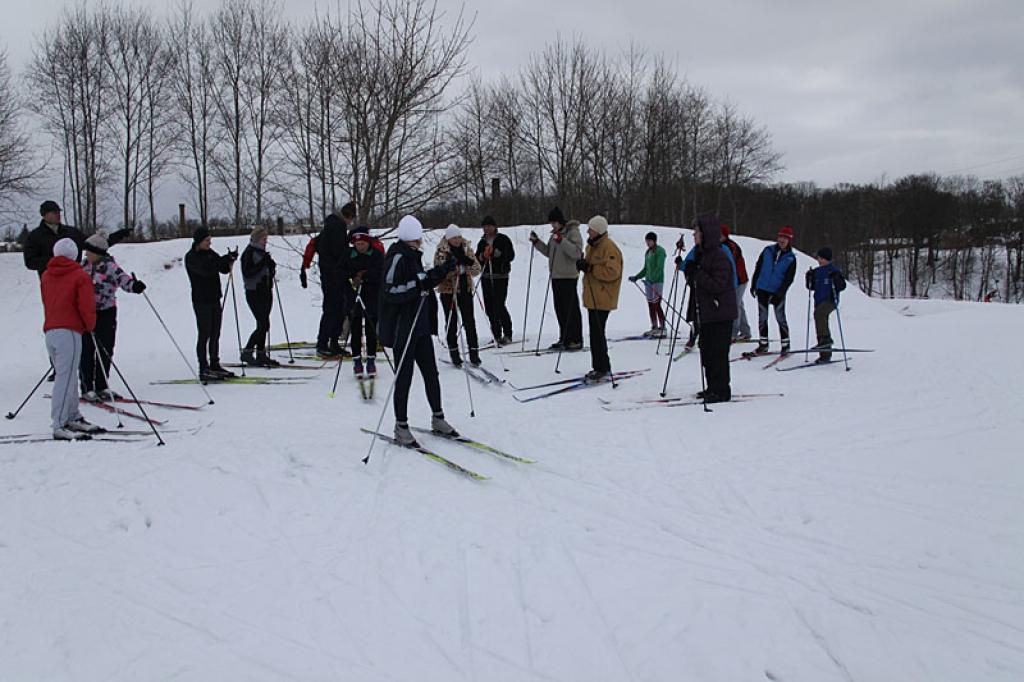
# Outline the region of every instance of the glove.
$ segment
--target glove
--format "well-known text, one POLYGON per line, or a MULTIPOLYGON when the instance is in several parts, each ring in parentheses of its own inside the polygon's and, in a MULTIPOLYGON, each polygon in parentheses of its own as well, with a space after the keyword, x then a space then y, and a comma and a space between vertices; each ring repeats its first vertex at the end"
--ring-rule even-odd
POLYGON ((809 269, 805 276, 805 282, 807 290, 813 289, 813 269, 809 269))
POLYGON ((495 255, 495 251, 492 245, 487 245, 485 248, 482 255, 483 259, 488 261, 495 255))
POLYGON ((634 275, 633 276, 629 276, 628 279, 630 282, 635 283, 638 279, 638 277, 634 275))
POLYGON ((466 252, 464 248, 457 248, 451 251, 453 259, 459 264, 464 265, 470 265, 472 262, 470 256, 466 252))
POLYGON ((308 283, 306 271, 304 269, 300 271, 299 277, 301 286, 303 289, 308 288, 308 283))
POLYGON ((271 279, 275 278, 276 272, 276 263, 271 259, 268 264, 268 272, 271 279))
POLYGON ((529 236, 529 240, 531 244, 535 244, 539 239, 538 235, 533 231, 531 231, 529 236))
POLYGON ((677 269, 682 269, 684 260, 682 256, 681 255, 677 255, 674 260, 677 269))
POLYGON ((239 253, 237 249, 234 251, 229 251, 228 250, 227 255, 229 259, 232 263, 238 259, 239 255, 239 253))
POLYGON ((698 263, 694 260, 689 261, 684 268, 684 277, 688 283, 692 284, 698 270, 700 269, 698 263))
POLYGON ((685 240, 683 236, 681 235, 677 241, 675 245, 677 250, 683 250, 685 247, 685 240))
POLYGON ((132 293, 139 294, 143 293, 146 289, 145 283, 140 280, 136 279, 133 282, 131 287, 132 293))
POLYGON ((417 281, 416 279, 417 288, 424 293, 430 291, 432 287, 427 277, 426 273, 421 272, 417 274, 417 281))
POLYGON ((584 273, 589 272, 590 266, 585 259, 582 258, 576 261, 576 266, 579 271, 584 273))
POLYGON ((492 257, 499 258, 503 255, 500 249, 493 249, 492 253, 492 257))
POLYGON ((563 235, 559 232, 555 232, 553 236, 553 239, 557 242, 555 243, 560 243, 563 239, 563 235))
POLYGON ((358 272, 353 276, 352 281, 353 286, 358 287, 361 285, 366 271, 364 270, 358 272))

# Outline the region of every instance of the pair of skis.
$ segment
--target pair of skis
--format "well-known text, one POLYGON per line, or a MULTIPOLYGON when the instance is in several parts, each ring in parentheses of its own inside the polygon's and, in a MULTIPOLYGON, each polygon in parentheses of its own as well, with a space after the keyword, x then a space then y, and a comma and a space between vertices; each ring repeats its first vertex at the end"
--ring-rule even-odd
POLYGON ((441 362, 460 370, 468 372, 469 376, 478 382, 484 385, 500 385, 507 382, 482 365, 465 364, 457 366, 447 358, 441 358, 441 362))
POLYGON ((625 380, 648 372, 649 368, 638 370, 632 370, 615 372, 595 381, 588 380, 586 376, 581 376, 522 387, 517 387, 510 384, 515 391, 522 392, 550 388, 549 390, 523 398, 518 395, 513 394, 513 398, 518 402, 525 403, 583 389, 610 383, 625 380))
POLYGON ((369 375, 365 371, 356 375, 356 379, 358 386, 361 399, 365 401, 370 401, 374 399, 375 385, 375 381, 376 375, 369 375))
POLYGON ((181 379, 163 380, 150 382, 151 385, 183 385, 201 383, 206 384, 251 385, 280 384, 297 384, 306 383, 307 377, 290 377, 286 376, 278 377, 258 376, 250 375, 248 376, 239 376, 220 379, 211 379, 204 381, 193 378, 187 379, 181 379))
MULTIPOLYGON (((602 404, 602 409, 608 411, 629 411, 655 407, 678 407, 704 404, 703 400, 694 396, 686 396, 684 397, 643 399, 628 401, 612 401, 604 399, 599 399, 602 404)), ((758 398, 771 397, 784 397, 783 393, 752 393, 748 394, 733 394, 729 402, 747 402, 758 398)))
MULTIPOLYGON (((378 432, 368 428, 361 428, 362 432, 372 435, 376 433, 377 437, 391 444, 417 452, 426 458, 473 480, 489 480, 488 476, 479 473, 453 461, 416 442, 409 444, 400 443, 392 436, 378 432)), ((412 427, 413 431, 434 436, 455 442, 475 450, 493 455, 502 459, 519 463, 532 464, 535 460, 517 456, 476 440, 460 435, 445 435, 420 427, 412 427)))

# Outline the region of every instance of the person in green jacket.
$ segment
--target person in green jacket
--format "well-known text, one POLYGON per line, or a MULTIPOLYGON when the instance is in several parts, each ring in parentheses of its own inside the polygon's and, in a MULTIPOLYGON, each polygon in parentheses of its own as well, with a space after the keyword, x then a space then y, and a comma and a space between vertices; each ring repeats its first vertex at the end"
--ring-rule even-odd
POLYGON ((644 267, 640 272, 628 278, 632 283, 640 279, 644 280, 644 290, 647 300, 651 325, 651 329, 643 335, 654 338, 665 336, 665 316, 662 306, 662 300, 664 280, 664 269, 666 258, 666 250, 657 244, 657 235, 652 231, 645 236, 647 248, 644 267))

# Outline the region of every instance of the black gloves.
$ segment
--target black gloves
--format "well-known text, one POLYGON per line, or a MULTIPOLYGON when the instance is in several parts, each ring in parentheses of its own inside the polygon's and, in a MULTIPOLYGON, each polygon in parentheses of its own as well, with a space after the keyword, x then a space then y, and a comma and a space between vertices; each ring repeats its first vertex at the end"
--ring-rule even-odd
POLYGON ((674 260, 677 269, 682 269, 684 260, 682 256, 681 255, 677 255, 674 260))
POLYGON ((143 293, 146 290, 146 286, 141 280, 135 279, 132 284, 132 293, 139 294, 143 293))
POLYGON ((698 270, 699 270, 699 266, 695 260, 691 260, 691 261, 687 263, 683 271, 685 280, 692 285, 694 279, 698 270))
POLYGON ((576 267, 580 272, 584 273, 589 272, 590 266, 585 259, 582 258, 576 261, 576 267))
POLYGON ((454 260, 459 264, 466 266, 471 265, 472 261, 471 259, 464 249, 460 247, 452 250, 451 253, 454 260))
POLYGON ((805 282, 807 290, 813 289, 814 282, 813 269, 809 269, 805 276, 805 282))
POLYGON ((301 286, 304 289, 308 288, 308 281, 306 272, 304 269, 300 271, 299 277, 301 286))
POLYGON ((637 280, 638 279, 637 276, 633 275, 634 276, 629 276, 628 279, 631 282, 635 283, 637 280))
POLYGON ((130 228, 125 228, 111 233, 108 239, 108 245, 112 246, 119 243, 133 234, 133 230, 130 228))
POLYGON ((421 272, 417 274, 417 278, 416 283, 419 290, 423 292, 428 292, 433 288, 428 278, 426 273, 421 272))

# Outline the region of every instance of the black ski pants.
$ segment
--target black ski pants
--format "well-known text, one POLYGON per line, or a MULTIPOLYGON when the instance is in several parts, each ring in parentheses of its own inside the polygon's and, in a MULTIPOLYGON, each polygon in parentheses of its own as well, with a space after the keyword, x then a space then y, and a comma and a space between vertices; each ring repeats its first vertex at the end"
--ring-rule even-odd
POLYGON ((197 341, 196 350, 199 367, 202 372, 213 366, 219 366, 220 362, 219 353, 219 341, 221 333, 222 317, 222 310, 219 302, 192 303, 197 325, 197 341))
POLYGON ((317 339, 317 348, 328 348, 333 344, 337 344, 342 331, 342 323, 346 315, 347 307, 347 300, 343 287, 348 285, 340 278, 332 275, 321 278, 322 300, 322 312, 317 339))
MULTIPOLYGON (((407 411, 409 394, 412 381, 414 364, 419 367, 425 386, 428 402, 433 413, 442 414, 441 390, 432 337, 426 334, 412 339, 404 357, 395 359, 400 363, 395 380, 393 405, 396 422, 406 423, 408 419, 407 411)), ((405 338, 395 345, 395 352, 400 353, 405 347, 405 338)))
POLYGON ((577 278, 571 279, 552 279, 551 284, 554 307, 560 330, 559 341, 564 344, 576 343, 582 345, 583 341, 582 330, 582 317, 577 288, 577 278))
POLYGON ((606 326, 610 311, 604 310, 588 310, 588 316, 590 340, 590 348, 593 370, 600 372, 610 372, 611 368, 606 335, 606 326))
POLYGON ((461 312, 463 326, 465 330, 467 344, 470 354, 475 354, 479 348, 478 336, 476 328, 473 295, 465 292, 461 292, 456 295, 442 293, 440 296, 446 320, 446 341, 448 349, 453 355, 459 351, 459 316, 461 312), (453 297, 457 306, 453 307, 453 297))
POLYGON ((245 290, 246 301, 256 321, 256 327, 247 341, 245 348, 249 350, 255 349, 259 351, 265 351, 267 337, 270 327, 270 320, 273 303, 273 296, 270 291, 252 290, 245 290))
POLYGON ((708 391, 726 399, 731 398, 729 352, 731 343, 733 320, 727 320, 702 324, 700 329, 699 342, 701 361, 705 371, 708 391))
POLYGON ((497 339, 507 337, 511 338, 513 333, 511 317, 506 304, 509 284, 509 278, 502 278, 490 279, 485 276, 481 280, 485 311, 488 318, 493 336, 497 339))
POLYGON ((366 357, 375 359, 378 346, 377 323, 375 312, 369 310, 365 310, 362 304, 357 301, 353 306, 350 318, 351 330, 351 350, 353 358, 359 358, 363 356, 362 336, 364 327, 366 336, 366 357))
POLYGON ((117 307, 112 307, 107 309, 97 311, 95 330, 92 334, 86 333, 82 335, 82 350, 80 362, 80 372, 82 392, 94 391, 98 392, 107 389, 112 356, 115 343, 117 320, 117 307), (96 344, 92 341, 94 336, 96 344), (99 350, 95 347, 99 344, 99 350))

